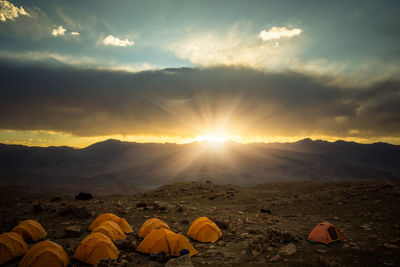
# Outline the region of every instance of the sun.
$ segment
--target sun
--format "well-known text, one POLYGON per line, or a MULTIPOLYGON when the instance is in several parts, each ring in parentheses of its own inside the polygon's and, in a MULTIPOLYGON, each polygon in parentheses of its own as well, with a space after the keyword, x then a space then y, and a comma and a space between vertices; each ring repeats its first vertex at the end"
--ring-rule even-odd
POLYGON ((197 135, 194 140, 195 141, 200 142, 204 142, 204 141, 208 142, 217 143, 222 143, 230 139, 229 138, 227 135, 223 134, 207 134, 205 135, 197 135))

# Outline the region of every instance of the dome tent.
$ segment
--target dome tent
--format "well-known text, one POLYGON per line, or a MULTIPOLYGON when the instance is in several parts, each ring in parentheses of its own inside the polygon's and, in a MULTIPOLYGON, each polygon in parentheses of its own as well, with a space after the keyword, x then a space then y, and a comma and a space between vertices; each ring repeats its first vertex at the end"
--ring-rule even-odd
POLYGON ((45 240, 38 243, 32 246, 20 262, 19 267, 65 267, 69 265, 69 260, 68 256, 62 247, 58 244, 49 240, 45 240))
POLYGON ((114 242, 117 240, 125 240, 126 238, 126 236, 123 231, 118 224, 112 221, 106 221, 102 223, 97 227, 97 228, 92 231, 95 232, 99 232, 103 234, 109 238, 114 242))
POLYGON ((18 234, 14 232, 7 232, 0 235, 0 264, 2 264, 20 256, 24 255, 28 250, 28 246, 22 237, 18 234))
POLYGON ((18 225, 12 229, 12 232, 15 232, 19 234, 23 237, 23 239, 29 242, 35 242, 46 237, 47 233, 40 223, 34 220, 25 220, 21 222, 18 225))
POLYGON ((75 259, 85 263, 91 264, 96 266, 101 259, 117 259, 119 254, 119 250, 108 237, 101 233, 97 232, 93 232, 85 237, 80 244, 77 249, 73 257, 75 259))
POLYGON ((170 229, 167 223, 157 218, 150 218, 144 222, 138 234, 139 237, 143 238, 149 234, 152 230, 157 229, 163 228, 164 229, 170 229))
POLYGON ((181 256, 181 251, 185 250, 189 251, 190 257, 198 253, 198 252, 191 244, 188 239, 184 236, 173 232, 167 229, 159 228, 161 229, 156 229, 150 232, 139 245, 136 250, 143 253, 150 254, 155 254, 160 252, 164 252, 170 256, 181 256))
POLYGON ((106 221, 112 221, 118 224, 124 232, 125 233, 132 233, 133 231, 129 224, 128 223, 124 218, 120 218, 120 217, 114 214, 110 213, 106 213, 99 215, 92 223, 89 227, 89 230, 93 231, 96 228, 102 223, 106 221))
POLYGON ((206 217, 200 217, 193 222, 189 229, 187 233, 188 236, 195 240, 202 242, 215 242, 222 236, 222 232, 216 224, 206 217))
POLYGON ((346 238, 345 237, 339 230, 336 226, 328 222, 321 222, 315 226, 308 237, 308 240, 321 243, 328 244, 339 240, 343 240, 346 238))

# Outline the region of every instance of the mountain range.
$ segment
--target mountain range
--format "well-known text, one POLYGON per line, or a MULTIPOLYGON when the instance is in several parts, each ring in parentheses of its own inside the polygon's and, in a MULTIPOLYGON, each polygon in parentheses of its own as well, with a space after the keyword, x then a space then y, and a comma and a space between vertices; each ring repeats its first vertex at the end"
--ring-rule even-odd
POLYGON ((34 147, 0 144, 0 186, 13 186, 36 191, 59 191, 65 193, 73 193, 84 190, 94 193, 128 193, 156 187, 164 184, 185 181, 210 181, 215 183, 251 186, 267 182, 284 181, 348 181, 371 180, 394 180, 400 178, 400 146, 385 143, 363 144, 342 141, 330 142, 318 140, 305 139, 292 143, 262 143, 242 144, 229 141, 224 143, 198 142, 187 144, 168 144, 124 142, 110 139, 81 149, 69 147, 34 147))

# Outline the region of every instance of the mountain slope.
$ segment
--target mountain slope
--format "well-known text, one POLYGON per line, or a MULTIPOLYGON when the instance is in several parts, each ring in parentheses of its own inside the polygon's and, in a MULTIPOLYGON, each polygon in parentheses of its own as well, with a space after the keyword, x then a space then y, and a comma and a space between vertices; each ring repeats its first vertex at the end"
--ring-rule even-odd
POLYGON ((400 178, 400 146, 382 143, 370 144, 362 144, 340 141, 335 142, 315 141, 305 139, 294 143, 250 144, 241 144, 230 142, 223 144, 203 143, 179 144, 142 144, 109 140, 97 143, 82 149, 76 149, 68 147, 31 147, 0 144, 0 184, 29 186, 54 189, 75 190, 85 188, 113 193, 130 192, 138 188, 148 188, 167 183, 182 181, 202 181, 211 180, 217 183, 228 183, 240 185, 252 185, 273 181, 292 181, 309 180, 326 181, 349 180, 384 180, 400 178))

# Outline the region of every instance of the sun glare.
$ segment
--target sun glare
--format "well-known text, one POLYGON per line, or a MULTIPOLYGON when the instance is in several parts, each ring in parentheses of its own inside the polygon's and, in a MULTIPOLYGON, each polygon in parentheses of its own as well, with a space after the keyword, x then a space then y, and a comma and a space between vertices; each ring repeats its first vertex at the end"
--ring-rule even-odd
POLYGON ((228 140, 230 138, 226 135, 220 134, 208 134, 204 135, 197 135, 194 140, 195 141, 200 142, 204 142, 204 141, 208 142, 217 143, 222 143, 228 140))

